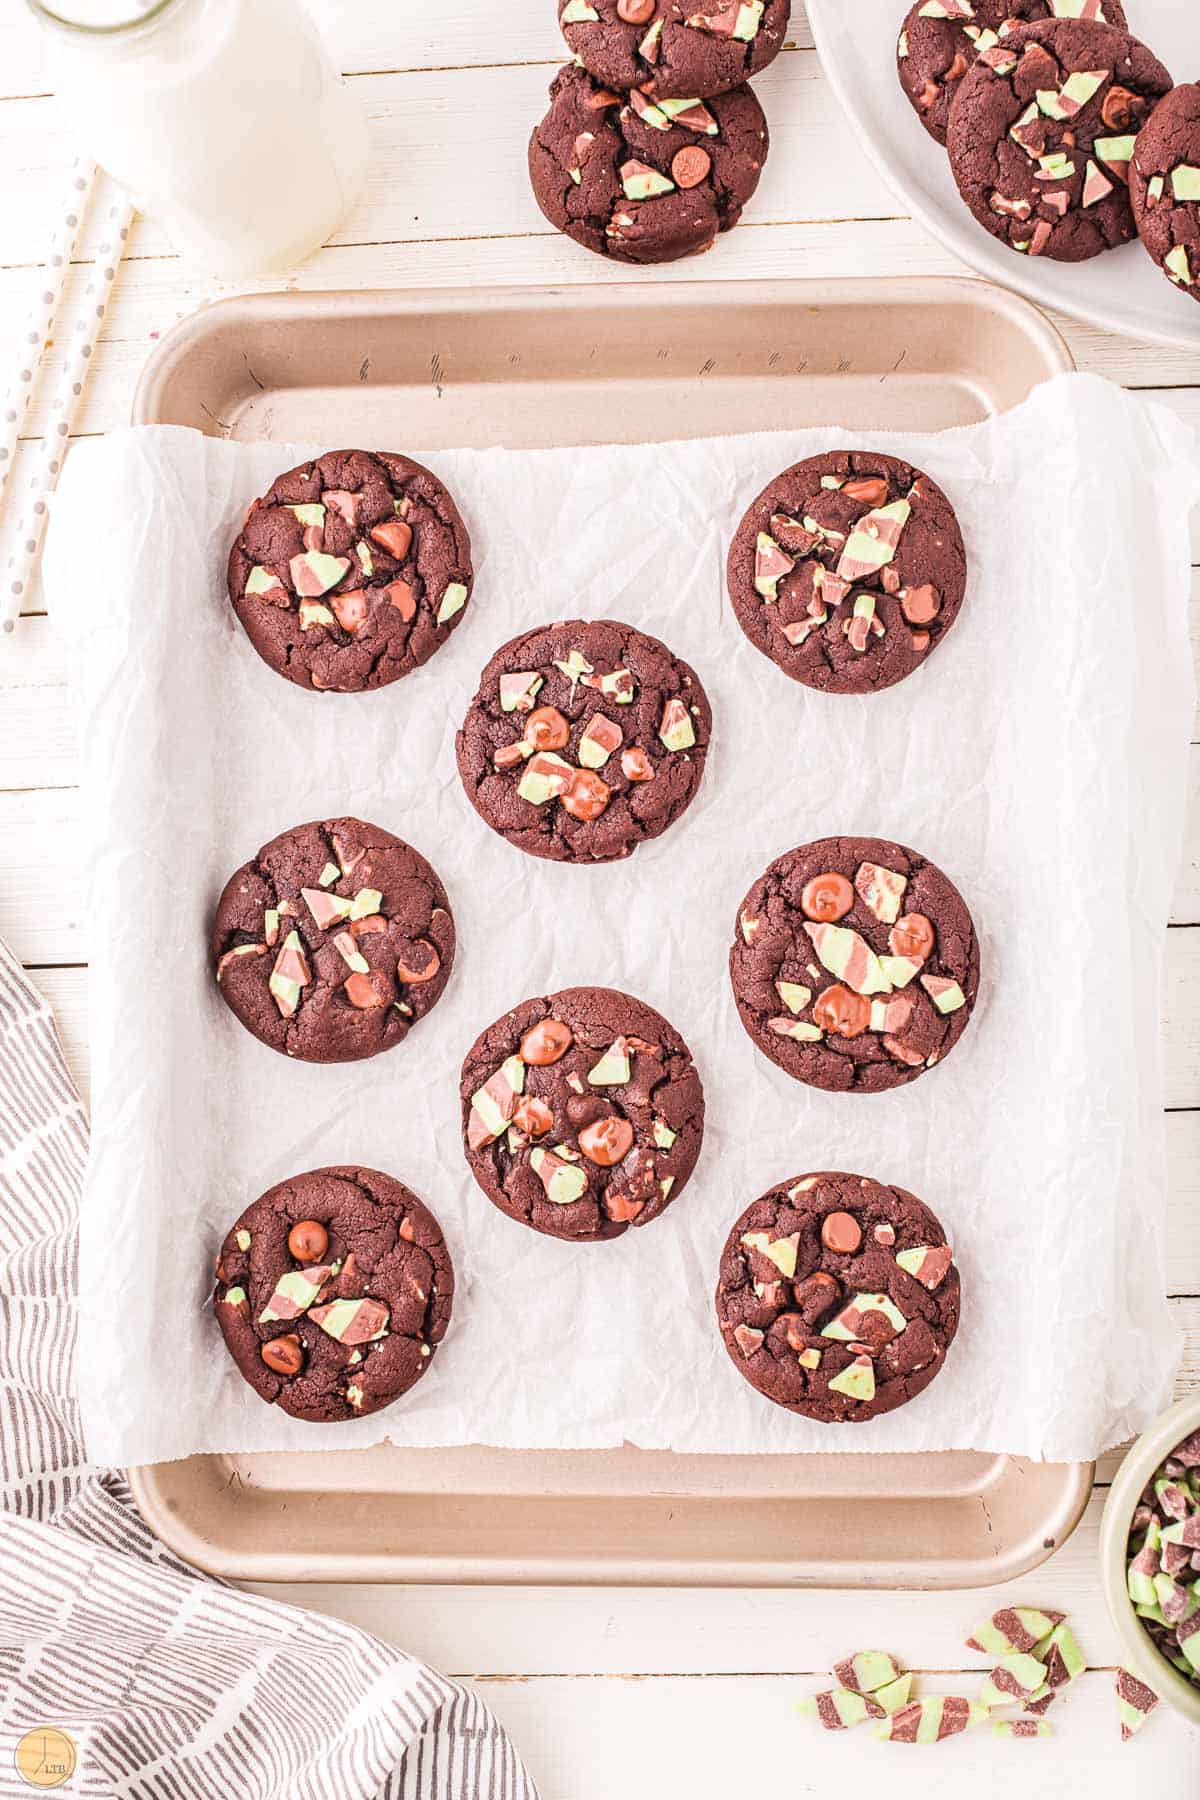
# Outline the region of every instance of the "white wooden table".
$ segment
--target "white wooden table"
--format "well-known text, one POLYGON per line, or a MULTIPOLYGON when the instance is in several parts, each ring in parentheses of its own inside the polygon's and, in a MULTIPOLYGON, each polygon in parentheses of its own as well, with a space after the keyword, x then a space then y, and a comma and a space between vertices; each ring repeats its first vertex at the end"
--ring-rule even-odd
MULTIPOLYGON (((988 1797, 1015 1779, 1028 1797, 1117 1792, 1130 1780, 1164 1800, 1197 1800, 1200 1738, 1163 1709, 1134 1746, 1120 1748, 1110 1687, 1117 1650, 1095 1577, 1097 1525, 1110 1458, 1085 1520, 1068 1545, 1031 1579, 981 1595, 429 1589, 287 1589, 284 1598, 350 1616, 452 1674, 474 1678, 520 1744, 547 1800, 743 1799, 750 1793, 824 1794, 836 1782, 885 1779, 897 1800, 943 1775, 988 1797), (877 1643, 930 1674, 925 1687, 953 1691, 974 1660, 961 1646, 968 1626, 996 1605, 1025 1598, 1071 1610, 1092 1669, 1062 1708, 1054 1741, 1020 1746, 977 1735, 922 1753, 824 1732, 791 1716, 790 1703, 836 1655, 877 1643)), ((527 189, 524 145, 562 51, 551 0, 445 0, 419 9, 414 0, 314 0, 370 115, 374 154, 367 195, 340 233, 294 277, 298 288, 582 282, 612 278, 613 270, 548 230, 527 189)), ((77 769, 62 654, 36 599, 0 659, 0 928, 55 1003, 75 1072, 86 1083, 86 933, 79 898, 77 769)), ((704 278, 961 274, 958 264, 909 220, 861 154, 822 77, 799 3, 788 50, 756 84, 771 120, 773 154, 746 222, 705 262, 704 278)), ((72 149, 49 89, 38 36, 18 4, 0 16, 0 329, 11 360, 72 149)), ((1200 1385, 1200 828, 1194 823, 1170 933, 1165 1023, 1169 1047, 1170 1236, 1167 1292, 1189 1346, 1182 1386, 1200 1385)), ((179 267, 159 229, 139 223, 99 347, 79 429, 92 435, 125 423, 138 370, 159 335, 218 290, 179 267)), ((1188 419, 1200 421, 1200 351, 1165 351, 1060 322, 1081 366, 1159 395, 1188 419)), ((621 279, 688 280, 688 264, 656 272, 620 271, 621 279)), ((83 281, 74 281, 58 329, 63 341, 77 314, 83 281)), ((41 430, 45 407, 34 406, 26 430, 41 430)))

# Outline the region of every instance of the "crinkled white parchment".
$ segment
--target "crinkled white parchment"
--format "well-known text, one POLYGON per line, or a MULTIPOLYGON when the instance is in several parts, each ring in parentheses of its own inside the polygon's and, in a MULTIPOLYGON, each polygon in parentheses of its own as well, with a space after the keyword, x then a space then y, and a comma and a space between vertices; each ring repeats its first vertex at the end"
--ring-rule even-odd
POLYGON ((1140 1429, 1167 1400, 1178 1351, 1163 1299, 1164 1158, 1159 1017, 1165 929, 1180 843, 1191 710, 1186 514, 1200 492, 1196 440, 1172 415, 1094 378, 1067 375, 1003 418, 946 434, 860 436, 823 429, 652 446, 430 455, 468 518, 478 580, 464 623, 428 666, 369 696, 319 698, 277 678, 253 652, 225 598, 224 558, 248 501, 317 446, 233 445, 169 427, 117 432, 72 454, 57 501, 45 572, 52 613, 72 642, 81 715, 90 889, 93 1150, 83 1217, 81 1359, 88 1453, 102 1464, 140 1463, 200 1452, 365 1444, 668 1447, 682 1451, 976 1449, 1084 1459, 1140 1429), (938 863, 965 894, 983 943, 982 997, 948 1062, 914 1084, 878 1097, 806 1090, 760 1056, 737 1022, 725 968, 737 902, 770 859, 805 840, 837 832, 893 837, 938 863), (660 1221, 607 1244, 568 1246, 509 1222, 474 1186, 459 1145, 458 1066, 479 1029, 528 995, 574 984, 620 985, 664 1011, 690 1043, 705 1083, 708 1128, 696 1176, 660 1221), (716 1332, 712 1297, 720 1248, 733 1218, 775 1181, 830 1166, 902 1183, 934 1207, 954 1242, 965 1290, 962 1328, 936 1384, 902 1411, 853 1430, 825 1428, 768 1405, 734 1370, 716 1332), (492 650, 526 626, 571 615, 620 618, 661 637, 697 668, 714 706, 713 743, 702 790, 683 821, 621 865, 579 869, 527 858, 483 827, 456 776, 453 735, 492 650), (372 1418, 315 1429, 262 1405, 231 1365, 208 1307, 213 1259, 223 1231, 249 1200, 285 1175, 338 1161, 374 1165, 410 1183, 442 1220, 460 1280, 450 1334, 416 1393, 372 1418), (289 1063, 242 1031, 217 995, 205 949, 211 912, 227 873, 288 825, 353 812, 409 839, 441 872, 458 922, 459 955, 447 995, 400 1049, 354 1066, 289 1063), (952 496, 971 557, 970 589, 957 625, 922 672, 869 699, 824 697, 785 680, 736 627, 723 587, 724 550, 745 505, 781 467, 817 450, 875 443, 924 467, 952 496))

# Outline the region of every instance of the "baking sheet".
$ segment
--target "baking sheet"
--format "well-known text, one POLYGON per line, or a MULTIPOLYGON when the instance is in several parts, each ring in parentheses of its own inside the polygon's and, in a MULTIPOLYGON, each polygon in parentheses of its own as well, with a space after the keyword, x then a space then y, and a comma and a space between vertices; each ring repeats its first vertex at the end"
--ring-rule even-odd
POLYGON ((787 684, 741 637, 722 599, 721 549, 747 500, 786 461, 860 436, 826 431, 605 452, 444 452, 431 459, 462 501, 476 543, 477 593, 465 624, 424 672, 378 695, 320 703, 274 678, 250 651, 222 598, 219 564, 246 501, 293 458, 286 446, 228 445, 176 432, 120 435, 75 453, 65 476, 47 566, 53 608, 79 652, 89 813, 97 829, 92 891, 95 1138, 83 1246, 88 1448, 100 1461, 146 1461, 206 1450, 312 1446, 313 1430, 263 1408, 227 1364, 205 1308, 211 1250, 244 1200, 288 1172, 330 1160, 372 1161, 409 1181, 443 1218, 461 1277, 455 1328, 418 1393, 386 1414, 319 1432, 320 1447, 376 1441, 574 1446, 632 1443, 707 1451, 985 1448, 1074 1460, 1128 1435, 1163 1403, 1176 1355, 1162 1300, 1157 994, 1189 724, 1184 517, 1198 483, 1192 441, 1171 417, 1086 377, 1056 382, 1019 413, 954 437, 870 439, 922 464, 957 502, 977 578, 958 625, 922 675, 870 701, 827 700, 787 684), (723 970, 734 908, 755 873, 789 845, 836 829, 900 837, 942 864, 972 904, 984 948, 985 988, 970 1030, 946 1066, 908 1089, 872 1098, 810 1094, 759 1059, 736 1022, 723 970), (709 1133, 698 1175, 659 1223, 609 1246, 561 1246, 510 1225, 474 1189, 458 1152, 456 1067, 478 1028, 526 994, 582 980, 621 983, 666 1011, 692 1044, 709 1094, 709 1133), (855 1430, 854 1441, 765 1406, 736 1375, 712 1329, 711 1288, 723 1233, 745 1203, 785 1174, 846 1165, 909 1185, 938 1211, 956 1243, 967 1292, 964 1327, 937 1385, 902 1413, 855 1430), (616 870, 565 870, 521 857, 475 821, 453 771, 452 732, 493 646, 533 619, 571 614, 623 617, 662 636, 697 667, 715 705, 714 748, 704 789, 685 821, 616 870), (213 992, 201 950, 210 906, 228 870, 285 824, 350 808, 401 832, 437 862, 457 914, 461 959, 446 998, 405 1047, 371 1063, 330 1071, 285 1063, 242 1034, 213 992), (1120 479, 1082 447, 1120 443, 1120 479), (97 534, 105 543, 105 604, 93 605, 97 534), (170 1331, 172 1381, 161 1382, 163 1332, 170 1331))

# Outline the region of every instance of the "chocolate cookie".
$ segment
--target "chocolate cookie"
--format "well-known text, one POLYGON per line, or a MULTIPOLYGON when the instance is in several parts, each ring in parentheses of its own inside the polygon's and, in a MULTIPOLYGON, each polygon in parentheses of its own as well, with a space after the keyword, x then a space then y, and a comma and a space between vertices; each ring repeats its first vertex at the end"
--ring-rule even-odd
POLYGON ((217 1264, 213 1305, 225 1342, 242 1375, 258 1395, 296 1418, 323 1423, 363 1416, 391 1404, 424 1374, 450 1322, 454 1284, 452 1261, 437 1220, 401 1182, 371 1169, 330 1167, 295 1176, 270 1189, 247 1208, 224 1240, 217 1264))
POLYGON ((305 1061, 324 1063, 361 1059, 400 1043, 441 997, 453 963, 456 934, 445 891, 433 868, 415 849, 385 830, 350 817, 296 826, 272 840, 229 878, 218 903, 210 942, 217 983, 227 1005, 253 1035, 276 1050, 305 1061))
POLYGON ((730 547, 727 569, 728 587, 737 618, 748 638, 789 676, 821 691, 844 694, 867 693, 892 685, 921 665, 954 623, 965 592, 966 560, 961 532, 948 498, 926 474, 889 456, 871 452, 833 452, 807 459, 783 472, 765 488, 743 517, 730 547))
POLYGON ((901 86, 927 130, 940 143, 945 145, 951 104, 962 79, 979 56, 989 61, 1006 59, 1004 41, 1016 24, 1051 18, 1069 18, 1099 21, 1123 28, 1127 22, 1120 0, 919 0, 908 13, 898 41, 897 58, 901 86))
POLYGON ((978 221, 994 236, 1020 253, 1071 262, 1084 260, 1130 240, 1135 233, 1128 189, 1128 171, 1136 135, 1157 100, 1172 86, 1170 74, 1143 44, 1116 25, 1060 18, 1023 25, 1007 34, 1000 48, 979 59, 960 84, 951 109, 947 145, 959 192, 978 221))
POLYGON ((547 220, 587 249, 628 263, 654 263, 672 260, 710 248, 718 233, 732 229, 757 185, 769 144, 765 115, 748 85, 705 102, 697 99, 652 101, 636 90, 626 98, 603 89, 584 70, 569 64, 558 73, 550 89, 550 109, 529 140, 529 168, 534 194, 547 220))
POLYGON ((323 691, 354 692, 385 686, 421 665, 440 647, 461 618, 472 584, 470 541, 465 524, 444 486, 426 467, 402 455, 339 450, 281 476, 251 507, 228 560, 230 600, 255 649, 274 670, 299 685, 323 691))
POLYGON ((722 1255, 716 1301, 720 1331, 732 1360, 751 1385, 776 1404, 824 1423, 857 1423, 895 1409, 923 1391, 939 1372, 959 1324, 960 1281, 944 1231, 930 1210, 906 1190, 847 1173, 825 1172, 781 1184, 750 1206, 733 1226, 722 1255))
POLYGON ((730 978, 742 1023, 758 1047, 788 1074, 812 1086, 835 1091, 878 1092, 912 1081, 947 1055, 964 1031, 979 990, 979 949, 970 915, 959 893, 941 871, 901 845, 872 838, 839 837, 812 842, 780 856, 753 885, 739 910, 730 957, 730 978))
POLYGON ((1200 301, 1200 84, 1182 84, 1160 101, 1138 135, 1130 170, 1130 194, 1136 227, 1146 249, 1165 275, 1192 298, 1200 301))
POLYGON ((525 1001, 487 1029, 469 1050, 461 1074, 463 1133, 467 1158, 478 1183, 501 1211, 547 1235, 584 1242, 611 1238, 656 1219, 684 1187, 695 1165, 702 1140, 704 1112, 702 1085, 685 1042, 655 1010, 626 994, 607 988, 576 988, 525 1001))
POLYGON ((559 0, 559 22, 571 51, 598 81, 620 90, 636 88, 656 98, 712 98, 736 87, 773 61, 782 46, 789 20, 791 0, 714 0, 708 11, 693 11, 693 0, 559 0))
POLYGON ((522 850, 552 860, 591 863, 624 858, 643 840, 658 836, 684 812, 701 782, 711 730, 710 703, 693 670, 657 640, 619 622, 573 620, 534 629, 508 642, 489 662, 457 738, 457 763, 466 792, 485 823, 522 850))

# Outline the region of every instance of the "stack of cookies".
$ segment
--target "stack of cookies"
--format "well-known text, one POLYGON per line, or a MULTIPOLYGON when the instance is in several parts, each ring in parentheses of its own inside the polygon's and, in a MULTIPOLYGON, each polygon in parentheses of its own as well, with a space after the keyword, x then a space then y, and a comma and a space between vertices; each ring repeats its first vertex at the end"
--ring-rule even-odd
POLYGON ((766 119, 746 78, 767 66, 781 50, 789 18, 791 0, 712 0, 709 11, 692 11, 706 0, 558 0, 560 24, 573 56, 551 85, 549 110, 529 141, 529 166, 534 195, 547 219, 576 242, 599 254, 634 263, 660 263, 704 251, 736 223, 757 185, 770 143, 766 119))
POLYGON ((1079 263, 1139 237, 1153 260, 1176 286, 1200 300, 1200 85, 1173 88, 1172 77, 1150 49, 1130 32, 1122 0, 917 0, 903 22, 897 50, 900 84, 930 136, 946 147, 959 192, 974 216, 995 238, 1020 254, 1079 263))

